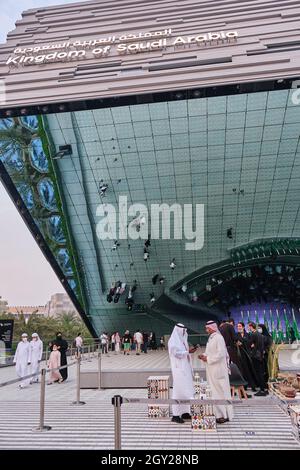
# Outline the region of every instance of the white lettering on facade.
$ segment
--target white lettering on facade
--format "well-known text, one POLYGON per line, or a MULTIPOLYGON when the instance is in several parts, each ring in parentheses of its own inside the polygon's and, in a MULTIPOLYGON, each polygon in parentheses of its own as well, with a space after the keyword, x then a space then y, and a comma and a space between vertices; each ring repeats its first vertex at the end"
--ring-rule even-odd
POLYGON ((238 32, 232 31, 209 32, 209 33, 186 37, 180 36, 171 39, 172 33, 171 28, 161 31, 122 35, 118 37, 114 36, 82 41, 68 42, 23 48, 18 47, 13 51, 16 56, 7 58, 6 65, 12 66, 27 65, 39 65, 56 62, 62 62, 92 58, 105 58, 114 50, 119 55, 134 54, 159 50, 164 50, 171 46, 172 48, 196 46, 196 47, 212 45, 227 42, 229 43, 236 40, 238 36, 238 32))

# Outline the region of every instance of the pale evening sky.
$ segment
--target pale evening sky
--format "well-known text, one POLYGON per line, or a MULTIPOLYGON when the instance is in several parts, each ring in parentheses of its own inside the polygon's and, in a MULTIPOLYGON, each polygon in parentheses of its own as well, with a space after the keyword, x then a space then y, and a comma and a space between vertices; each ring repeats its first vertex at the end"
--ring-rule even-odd
MULTIPOLYGON (((28 230, 0 182, 0 296, 9 302, 9 305, 44 305, 53 293, 64 291, 59 281, 28 230)), ((72 0, 0 0, 0 43, 4 43, 8 32, 14 29, 15 21, 21 18, 22 11, 33 8, 61 4, 76 3, 72 0)))

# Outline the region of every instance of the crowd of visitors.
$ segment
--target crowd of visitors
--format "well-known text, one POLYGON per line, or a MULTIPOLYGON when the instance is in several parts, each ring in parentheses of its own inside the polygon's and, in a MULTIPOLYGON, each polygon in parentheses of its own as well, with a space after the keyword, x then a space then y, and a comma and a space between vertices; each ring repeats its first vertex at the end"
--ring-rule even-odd
POLYGON ((272 345, 272 338, 265 325, 252 322, 248 323, 247 330, 243 322, 239 322, 236 329, 234 319, 229 318, 222 321, 219 327, 220 332, 224 339, 230 360, 230 362, 236 365, 242 378, 246 384, 246 388, 249 387, 254 391, 256 396, 265 396, 268 392, 269 371, 268 367, 270 350, 272 345))
POLYGON ((101 350, 103 354, 108 354, 110 351, 116 354, 121 353, 124 355, 128 355, 132 352, 139 356, 142 353, 147 354, 149 349, 154 350, 165 349, 164 337, 159 338, 161 339, 157 343, 155 332, 148 332, 137 330, 132 334, 129 330, 126 330, 122 336, 119 332, 113 332, 110 336, 107 332, 103 332, 100 336, 99 341, 100 339, 101 350))
MULTIPOLYGON (((122 353, 125 355, 132 353, 139 355, 143 353, 147 354, 148 350, 165 349, 164 336, 157 343, 155 332, 148 333, 137 330, 133 335, 127 329, 123 335, 118 332, 113 332, 110 336, 106 331, 100 335, 99 342, 102 354, 108 354, 110 351, 116 354, 122 353)), ((25 379, 20 382, 19 388, 22 389, 33 383, 39 382, 40 363, 43 355, 43 343, 37 333, 33 333, 30 341, 28 341, 28 334, 24 332, 21 336, 21 340, 18 344, 14 357, 13 362, 16 367, 16 373, 19 378, 33 374, 37 374, 29 379, 25 379)), ((49 342, 48 347, 49 355, 47 366, 51 371, 49 372, 48 385, 55 383, 62 383, 68 378, 67 353, 69 346, 68 342, 63 337, 62 332, 57 332, 55 339, 49 342), (63 366, 67 366, 59 370, 53 370, 63 366)), ((75 358, 81 358, 83 351, 83 340, 80 331, 72 343, 75 350, 75 358)))
MULTIPOLYGON (((18 344, 13 360, 14 365, 15 364, 17 376, 20 378, 30 375, 35 374, 34 376, 27 379, 22 380, 18 386, 21 389, 26 388, 28 385, 39 382, 40 365, 43 354, 43 343, 38 334, 34 332, 31 337, 31 341, 28 341, 28 334, 24 332, 21 336, 21 340, 18 344)), ((62 366, 67 366, 67 358, 68 343, 62 336, 62 332, 57 332, 55 339, 48 343, 48 348, 50 353, 47 365, 48 369, 52 369, 49 374, 48 386, 56 382, 60 383, 66 380, 68 376, 68 371, 66 367, 60 370, 52 370, 62 366)), ((75 340, 78 346, 77 353, 81 350, 82 340, 80 332, 75 340)))
MULTIPOLYGON (((43 344, 39 337, 37 333, 33 333, 31 337, 31 341, 28 341, 28 333, 23 333, 21 337, 21 341, 19 342, 13 359, 13 363, 15 364, 17 376, 20 378, 32 374, 38 374, 40 362, 42 358, 43 348, 43 344)), ((22 389, 34 382, 38 382, 38 375, 34 376, 34 377, 21 381, 18 388, 22 389)))
MULTIPOLYGON (((205 351, 197 356, 205 365, 207 382, 209 386, 212 400, 230 400, 232 390, 237 386, 248 386, 255 392, 255 396, 266 396, 268 392, 268 381, 269 377, 268 366, 268 358, 272 344, 272 338, 264 324, 249 323, 246 330, 244 323, 239 322, 236 331, 234 320, 229 318, 222 321, 219 325, 213 320, 206 323, 206 331, 209 336, 205 351)), ((193 373, 191 355, 198 350, 198 346, 191 347, 188 342, 187 328, 179 322, 175 326, 169 341, 168 346, 173 379, 173 387, 172 398, 180 400, 193 400, 194 394, 193 373)), ((214 412, 217 424, 223 424, 233 419, 234 415, 232 405, 214 405, 214 412)), ((189 406, 183 405, 173 405, 173 414, 172 421, 180 424, 191 419, 189 406)), ((244 399, 252 396, 245 393, 244 399)))

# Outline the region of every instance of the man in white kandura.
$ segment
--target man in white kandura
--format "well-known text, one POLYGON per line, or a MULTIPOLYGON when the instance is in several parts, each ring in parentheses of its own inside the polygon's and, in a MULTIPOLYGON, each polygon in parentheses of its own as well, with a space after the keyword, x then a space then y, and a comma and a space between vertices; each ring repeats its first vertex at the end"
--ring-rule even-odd
MULTIPOLYGON (((29 375, 30 355, 30 344, 28 341, 28 335, 24 332, 21 337, 22 338, 17 347, 13 361, 16 366, 16 372, 19 378, 29 375)), ((19 384, 20 389, 24 388, 29 385, 30 379, 26 379, 19 384)))
MULTIPOLYGON (((31 371, 30 373, 39 373, 40 364, 41 358, 42 360, 43 348, 43 343, 40 339, 37 333, 33 333, 32 335, 32 339, 30 343, 30 347, 31 371)), ((34 383, 39 382, 39 375, 35 375, 37 376, 31 378, 30 383, 34 383)))
MULTIPOLYGON (((206 323, 206 330, 209 335, 208 341, 205 352, 197 357, 206 363, 206 370, 207 380, 211 390, 212 399, 218 399, 231 400, 231 396, 229 378, 229 358, 224 339, 219 330, 217 325, 213 320, 206 323)), ((232 405, 213 405, 217 423, 221 424, 233 420, 233 409, 232 405)))
MULTIPOLYGON (((194 392, 193 373, 190 354, 196 351, 197 348, 189 348, 187 331, 184 325, 178 322, 175 327, 169 340, 168 345, 169 354, 173 379, 173 391, 172 398, 186 400, 194 399, 194 392)), ((190 405, 173 405, 172 410, 173 414, 172 421, 178 423, 184 423, 184 419, 191 419, 190 412, 190 405)))

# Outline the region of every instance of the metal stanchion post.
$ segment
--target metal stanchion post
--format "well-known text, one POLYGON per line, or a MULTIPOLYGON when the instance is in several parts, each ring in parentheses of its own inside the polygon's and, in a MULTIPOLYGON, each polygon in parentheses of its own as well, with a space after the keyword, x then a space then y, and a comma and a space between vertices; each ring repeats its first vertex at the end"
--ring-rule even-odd
POLYGON ((101 352, 98 352, 98 390, 101 390, 101 352))
POLYGON ((121 450, 121 406, 123 402, 122 396, 118 395, 115 395, 112 399, 112 403, 114 407, 114 425, 115 445, 115 450, 121 450))
POLYGON ((32 431, 36 431, 40 432, 52 430, 50 426, 46 426, 44 425, 45 405, 45 395, 46 375, 46 370, 44 367, 41 372, 41 384, 40 405, 40 422, 38 427, 33 429, 32 431))
POLYGON ((73 405, 83 405, 86 403, 82 401, 80 401, 80 366, 81 360, 80 355, 77 359, 77 375, 76 392, 76 401, 72 402, 73 405))
POLYGON ((91 362, 91 347, 92 346, 88 345, 88 351, 87 362, 91 362))

